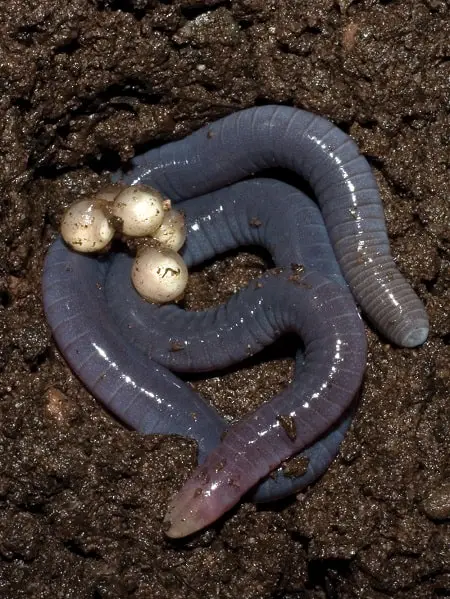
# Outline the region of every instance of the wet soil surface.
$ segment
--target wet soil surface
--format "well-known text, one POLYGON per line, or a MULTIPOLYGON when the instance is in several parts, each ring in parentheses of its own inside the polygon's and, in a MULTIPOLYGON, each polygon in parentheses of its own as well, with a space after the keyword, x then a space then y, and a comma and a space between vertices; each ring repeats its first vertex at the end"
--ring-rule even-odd
MULTIPOLYGON (((0 203, 2 216, 0 226, 0 598, 213 598, 266 599, 383 598, 419 599, 449 596, 449 481, 450 289, 449 243, 450 239, 450 6, 445 0, 97 0, 8 0, 0 5, 0 203), (418 350, 392 348, 367 326, 370 353, 360 409, 339 457, 319 483, 293 500, 261 510, 245 502, 214 527, 187 542, 167 542, 161 528, 167 500, 189 474, 195 462, 195 445, 186 439, 145 437, 127 430, 105 413, 70 371, 56 349, 43 316, 40 291, 41 266, 64 206, 108 181, 107 169, 113 170, 143 148, 183 136, 207 122, 246 106, 274 102, 298 106, 325 115, 351 134, 371 161, 381 187, 393 252, 399 266, 426 303, 432 324, 428 343, 418 350)), ((228 373, 192 383, 230 417, 237 417, 278 391, 292 375, 292 360, 282 353, 228 373)), ((191 309, 221 303, 265 266, 259 257, 245 252, 218 261, 192 277, 188 297, 191 309)))

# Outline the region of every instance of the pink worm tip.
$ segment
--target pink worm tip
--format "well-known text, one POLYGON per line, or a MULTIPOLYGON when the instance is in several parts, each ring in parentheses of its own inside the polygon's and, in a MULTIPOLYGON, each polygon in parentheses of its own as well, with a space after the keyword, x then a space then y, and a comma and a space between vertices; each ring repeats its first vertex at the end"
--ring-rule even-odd
MULTIPOLYGON (((226 460, 220 461, 215 451, 207 457, 204 463, 196 468, 192 475, 185 483, 181 489, 171 500, 164 521, 170 524, 166 534, 169 538, 179 538, 190 535, 208 526, 213 523, 236 504, 242 496, 268 472, 260 471, 256 468, 250 473, 244 471, 239 460, 230 460, 230 465, 226 464, 226 460)), ((272 469, 278 465, 275 463, 270 465, 272 469)), ((244 462, 248 470, 248 462, 244 462)))
POLYGON ((197 532, 206 526, 199 518, 195 518, 195 514, 190 514, 187 516, 182 516, 179 509, 172 512, 169 510, 163 522, 167 522, 170 524, 169 528, 165 532, 166 536, 173 538, 183 538, 197 532))
MULTIPOLYGON (((170 527, 164 533, 171 538, 179 538, 188 536, 206 527, 216 521, 218 518, 235 504, 236 500, 231 500, 229 505, 224 505, 217 499, 220 494, 221 483, 217 482, 202 488, 199 485, 194 477, 189 479, 178 493, 170 501, 164 522, 169 523, 170 527), (215 490, 220 492, 216 495, 215 490)), ((224 495, 226 495, 226 490, 224 489, 224 495)))

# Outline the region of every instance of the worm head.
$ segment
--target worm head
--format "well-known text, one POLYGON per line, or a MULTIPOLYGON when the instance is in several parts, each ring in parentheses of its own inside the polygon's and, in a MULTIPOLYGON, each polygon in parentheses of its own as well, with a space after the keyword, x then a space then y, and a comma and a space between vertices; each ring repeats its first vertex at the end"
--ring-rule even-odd
POLYGON ((178 538, 190 535, 213 523, 236 503, 246 489, 239 484, 239 479, 236 475, 229 472, 224 462, 218 462, 216 458, 210 456, 203 465, 198 467, 191 478, 185 483, 181 490, 171 501, 164 521, 170 525, 166 533, 170 538, 178 538))

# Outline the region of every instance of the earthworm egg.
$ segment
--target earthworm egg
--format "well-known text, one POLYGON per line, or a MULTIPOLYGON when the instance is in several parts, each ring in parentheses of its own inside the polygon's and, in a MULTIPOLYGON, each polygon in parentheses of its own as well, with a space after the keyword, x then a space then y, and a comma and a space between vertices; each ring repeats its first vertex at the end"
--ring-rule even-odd
POLYGON ((161 248, 145 247, 139 251, 133 265, 131 274, 132 282, 137 292, 148 301, 155 303, 164 303, 173 301, 179 299, 182 295, 186 286, 188 278, 188 273, 187 268, 182 258, 173 250, 169 248, 161 248))
POLYGON ((79 252, 87 253, 99 251, 105 248, 113 238, 115 231, 103 210, 101 202, 96 202, 91 199, 86 199, 74 203, 66 210, 61 223, 61 234, 65 242, 73 249, 79 252))
POLYGON ((185 241, 186 237, 185 219, 183 213, 174 209, 170 209, 165 213, 163 221, 160 227, 153 235, 153 237, 165 246, 177 251, 182 247, 185 241))
POLYGON ((164 198, 159 192, 148 186, 140 185, 127 187, 117 195, 112 206, 112 211, 113 215, 122 220, 122 232, 126 235, 133 237, 141 237, 151 235, 161 226, 164 216, 164 198))

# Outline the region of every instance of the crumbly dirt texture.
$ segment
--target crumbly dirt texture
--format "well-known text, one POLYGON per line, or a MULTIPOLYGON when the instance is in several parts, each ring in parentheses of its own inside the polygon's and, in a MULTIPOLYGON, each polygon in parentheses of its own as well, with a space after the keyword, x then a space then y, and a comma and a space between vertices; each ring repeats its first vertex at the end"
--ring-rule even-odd
MULTIPOLYGON (((450 362, 449 224, 450 220, 450 6, 445 0, 9 0, 0 3, 0 210, 0 598, 6 598, 260 599, 437 598, 449 595, 449 465, 448 461, 450 362), (126 429, 107 415, 70 371, 54 345, 43 315, 40 290, 42 262, 65 205, 108 182, 107 169, 113 170, 143 148, 176 139, 217 118, 244 107, 273 102, 301 107, 328 117, 353 136, 372 163, 381 188, 393 253, 399 266, 426 304, 432 325, 428 343, 418 350, 392 348, 367 326, 370 352, 359 410, 338 458, 318 483, 295 499, 261 510, 245 502, 215 526, 187 542, 168 542, 161 529, 167 501, 193 469, 195 444, 182 438, 144 437, 126 429)), ((277 351, 224 374, 193 381, 194 386, 230 417, 237 417, 278 391, 292 375, 292 361, 281 343, 277 351)), ((188 307, 196 309, 222 302, 265 267, 258 255, 244 253, 217 261, 191 278, 188 307)))

